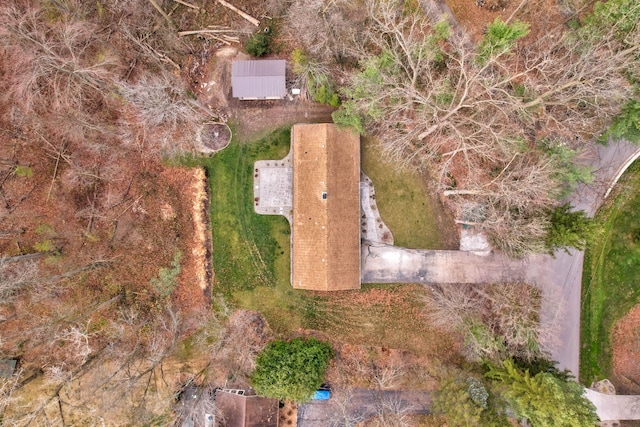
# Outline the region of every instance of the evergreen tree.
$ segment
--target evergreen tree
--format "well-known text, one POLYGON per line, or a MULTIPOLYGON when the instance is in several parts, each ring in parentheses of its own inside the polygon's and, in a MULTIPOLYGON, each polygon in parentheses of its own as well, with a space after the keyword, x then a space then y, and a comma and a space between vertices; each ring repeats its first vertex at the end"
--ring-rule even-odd
POLYGON ((486 63, 489 58, 502 55, 510 51, 518 40, 529 33, 529 24, 517 20, 511 24, 501 21, 500 18, 496 18, 493 23, 487 26, 487 32, 478 47, 478 62, 482 64, 486 63))
POLYGON ((587 238, 595 231, 595 226, 592 219, 588 217, 584 211, 572 211, 570 204, 566 203, 549 211, 550 224, 545 242, 547 249, 551 252, 557 249, 562 248, 571 247, 582 250, 585 246, 587 238))
POLYGON ((511 409, 518 418, 529 420, 534 427, 578 427, 597 426, 599 422, 594 405, 584 396, 584 387, 575 381, 564 381, 548 372, 541 372, 531 377, 529 370, 521 371, 515 366, 512 360, 505 360, 501 367, 491 367, 486 376, 494 382, 503 398, 507 401, 511 409))
POLYGON ((448 375, 443 379, 439 389, 435 394, 433 400, 433 410, 446 416, 448 425, 461 427, 474 426, 501 427, 510 425, 506 417, 498 413, 483 381, 470 376, 465 379, 461 373, 448 375))

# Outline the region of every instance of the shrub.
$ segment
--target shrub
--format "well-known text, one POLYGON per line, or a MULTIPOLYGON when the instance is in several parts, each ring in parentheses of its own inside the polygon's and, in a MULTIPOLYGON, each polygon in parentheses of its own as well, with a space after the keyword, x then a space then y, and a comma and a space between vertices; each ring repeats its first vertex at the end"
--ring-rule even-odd
POLYGON ((583 26, 581 30, 582 35, 589 39, 594 39, 602 36, 603 33, 613 30, 616 38, 628 46, 633 41, 631 36, 636 29, 640 18, 640 9, 637 4, 637 0, 610 0, 608 1, 599 1, 594 4, 592 12, 584 18, 583 26))
POLYGON ((608 130, 599 138, 599 142, 606 143, 609 138, 619 139, 623 138, 635 143, 640 143, 640 102, 635 100, 631 100, 624 105, 620 114, 616 116, 608 130))
POLYGON ((487 375, 494 383, 500 394, 508 403, 510 408, 518 419, 528 419, 531 425, 543 427, 562 426, 569 426, 582 427, 599 425, 595 407, 584 395, 584 387, 576 381, 570 380, 563 380, 548 372, 541 372, 533 375, 528 371, 522 371, 515 366, 512 360, 505 360, 501 366, 492 366, 487 375))
POLYGON ((493 23, 487 26, 487 32, 485 36, 478 46, 478 62, 482 64, 486 63, 491 56, 499 56, 509 51, 513 46, 517 40, 525 36, 529 33, 529 27, 527 23, 517 20, 510 25, 496 18, 493 23))
POLYGON ((335 89, 335 85, 329 75, 329 69, 322 63, 317 61, 310 57, 308 53, 301 49, 294 49, 291 55, 293 66, 293 72, 297 75, 299 84, 306 88, 312 99, 317 102, 330 105, 337 108, 340 104, 340 98, 335 89))
POLYGON ((432 407, 435 413, 439 413, 445 416, 447 420, 447 425, 465 427, 481 425, 486 427, 509 426, 506 416, 496 407, 495 399, 492 399, 483 380, 470 376, 465 379, 462 372, 447 374, 442 380, 438 389, 434 394, 432 407))
POLYGON ((303 402, 309 400, 313 394, 323 382, 324 375, 330 360, 333 356, 333 350, 329 344, 313 338, 298 338, 288 341, 278 340, 270 342, 260 353, 256 361, 256 367, 251 377, 251 383, 257 394, 285 401, 292 401, 303 402))
POLYGON ((340 104, 340 100, 339 96, 336 92, 332 90, 328 83, 314 87, 310 87, 310 92, 314 101, 324 104, 327 104, 334 107, 338 107, 340 104))
POLYGON ((152 278, 150 282, 151 285, 161 298, 164 298, 170 295, 176 285, 176 280, 181 271, 181 262, 182 256, 180 251, 176 251, 170 268, 164 267, 160 268, 159 273, 157 278, 152 278))
POLYGON ((269 26, 260 31, 257 32, 250 36, 248 40, 245 43, 245 49, 250 55, 255 57, 259 57, 263 56, 272 52, 273 32, 273 28, 269 26))
POLYGON ((332 118, 335 124, 342 126, 353 127, 360 134, 364 134, 364 121, 362 117, 358 112, 356 107, 353 101, 349 101, 341 106, 343 107, 333 112, 332 114, 332 118))
POLYGON ((15 169, 15 173, 17 176, 29 178, 33 176, 33 171, 30 167, 21 165, 17 165, 15 169))

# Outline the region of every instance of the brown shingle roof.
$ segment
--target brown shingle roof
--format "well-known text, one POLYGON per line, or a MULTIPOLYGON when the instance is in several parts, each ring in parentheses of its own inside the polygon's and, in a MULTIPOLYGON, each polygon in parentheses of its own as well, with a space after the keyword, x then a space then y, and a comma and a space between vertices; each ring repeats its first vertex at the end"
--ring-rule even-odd
POLYGON ((326 291, 360 289, 360 198, 359 193, 360 171, 360 145, 359 136, 350 130, 339 128, 332 124, 297 124, 292 128, 293 181, 292 270, 292 284, 294 288, 326 291))
POLYGON ((216 394, 216 405, 223 415, 223 420, 220 424, 224 427, 278 427, 278 400, 254 395, 239 395, 221 391, 216 394))

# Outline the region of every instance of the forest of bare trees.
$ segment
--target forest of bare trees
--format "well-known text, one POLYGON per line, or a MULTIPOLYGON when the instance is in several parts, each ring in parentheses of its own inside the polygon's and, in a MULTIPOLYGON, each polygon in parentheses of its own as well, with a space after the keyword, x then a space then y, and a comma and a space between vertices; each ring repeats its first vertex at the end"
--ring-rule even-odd
MULTIPOLYGON (((8 425, 62 425, 145 424, 155 419, 167 424, 174 415, 172 407, 180 376, 176 362, 167 365, 167 358, 175 358, 181 342, 205 326, 213 338, 225 322, 209 311, 209 298, 190 280, 195 280, 189 256, 192 231, 190 189, 193 173, 185 169, 168 170, 162 164, 163 158, 191 152, 202 122, 213 117, 188 91, 189 58, 203 56, 208 40, 182 39, 149 2, 57 0, 48 1, 14 0, 0 5, 0 176, 0 359, 19 359, 18 372, 0 384, 0 420, 8 425)), ((200 25, 193 10, 169 1, 162 4, 178 23, 200 25)))

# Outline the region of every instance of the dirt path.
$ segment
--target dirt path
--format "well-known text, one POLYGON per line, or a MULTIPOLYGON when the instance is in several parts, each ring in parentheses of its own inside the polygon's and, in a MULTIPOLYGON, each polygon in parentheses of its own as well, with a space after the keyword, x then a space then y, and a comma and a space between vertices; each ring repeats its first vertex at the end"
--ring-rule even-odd
POLYGON ((245 103, 241 108, 234 109, 229 117, 237 123, 237 136, 239 140, 244 141, 252 140, 265 134, 276 128, 297 123, 328 123, 332 122, 331 114, 335 109, 325 105, 298 100, 291 101, 285 100, 278 101, 241 101, 245 103), (266 109, 264 103, 272 104, 266 109))
POLYGON ((248 55, 233 47, 223 47, 215 52, 207 65, 202 78, 193 89, 201 103, 209 108, 223 121, 228 120, 233 127, 237 138, 241 141, 253 140, 279 127, 299 123, 326 123, 332 121, 331 114, 335 108, 304 100, 299 97, 280 100, 261 100, 241 101, 232 97, 231 76, 231 65, 234 60, 244 60, 251 59, 248 55))

